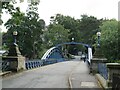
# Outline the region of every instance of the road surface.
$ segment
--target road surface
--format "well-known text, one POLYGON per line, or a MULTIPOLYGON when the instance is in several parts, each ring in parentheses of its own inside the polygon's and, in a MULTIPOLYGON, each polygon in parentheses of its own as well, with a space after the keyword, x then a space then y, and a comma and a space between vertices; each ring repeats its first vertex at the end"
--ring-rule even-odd
POLYGON ((68 79, 70 74, 75 67, 80 63, 79 58, 78 56, 76 60, 75 58, 75 61, 67 61, 58 63, 45 66, 39 68, 26 71, 15 75, 3 78, 2 84, 2 88, 69 88, 69 86, 68 79))

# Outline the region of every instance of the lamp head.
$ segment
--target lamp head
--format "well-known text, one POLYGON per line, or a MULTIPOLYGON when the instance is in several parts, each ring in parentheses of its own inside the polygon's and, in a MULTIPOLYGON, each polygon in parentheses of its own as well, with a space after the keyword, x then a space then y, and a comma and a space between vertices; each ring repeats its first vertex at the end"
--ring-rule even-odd
POLYGON ((14 31, 13 34, 15 36, 19 33, 16 31, 14 31))
POLYGON ((101 32, 97 32, 97 36, 101 36, 101 32))
POLYGON ((74 38, 72 38, 72 41, 74 41, 74 38))

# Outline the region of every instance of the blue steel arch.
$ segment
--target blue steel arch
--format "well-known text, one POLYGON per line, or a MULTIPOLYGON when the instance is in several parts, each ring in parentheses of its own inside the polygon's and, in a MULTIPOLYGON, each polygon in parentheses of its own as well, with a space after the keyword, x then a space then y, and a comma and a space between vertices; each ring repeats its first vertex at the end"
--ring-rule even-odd
POLYGON ((60 48, 55 47, 51 47, 53 48, 48 49, 46 53, 45 53, 41 59, 43 60, 46 59, 52 59, 52 58, 56 59, 63 58, 63 56, 59 49, 60 48))
POLYGON ((60 46, 65 45, 76 44, 77 46, 77 44, 85 46, 87 49, 88 47, 88 56, 87 60, 90 64, 91 63, 92 55, 92 49, 91 45, 80 42, 75 42, 71 41, 73 42, 67 42, 59 44, 54 47, 58 47, 57 48, 60 46))
POLYGON ((64 43, 58 44, 54 47, 58 47, 64 45, 77 44, 75 45, 79 44, 77 45, 82 45, 88 48, 92 47, 88 44, 87 44, 80 42, 66 42, 64 43))

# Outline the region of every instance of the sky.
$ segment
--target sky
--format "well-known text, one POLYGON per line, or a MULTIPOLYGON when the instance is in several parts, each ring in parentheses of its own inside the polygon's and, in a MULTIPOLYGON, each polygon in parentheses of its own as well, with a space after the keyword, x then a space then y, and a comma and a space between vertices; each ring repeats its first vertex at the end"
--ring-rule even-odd
MULTIPOLYGON (((110 19, 114 18, 118 20, 118 3, 120 0, 40 0, 40 3, 38 7, 38 12, 40 16, 40 18, 45 20, 46 24, 47 25, 48 25, 50 21, 50 17, 53 16, 54 16, 59 13, 60 14, 64 15, 68 15, 75 18, 75 19, 79 19, 81 18, 80 16, 84 14, 87 14, 89 16, 91 15, 97 17, 98 19, 105 18, 110 19)), ((21 10, 21 11, 25 12, 27 8, 27 0, 23 0, 26 2, 19 4, 15 5, 18 6, 20 6, 21 10)), ((4 13, 2 16, 3 21, 5 22, 11 17, 8 14, 4 13)), ((4 28, 2 24, 1 29, 2 27, 2 31, 6 31, 5 26, 4 28)))

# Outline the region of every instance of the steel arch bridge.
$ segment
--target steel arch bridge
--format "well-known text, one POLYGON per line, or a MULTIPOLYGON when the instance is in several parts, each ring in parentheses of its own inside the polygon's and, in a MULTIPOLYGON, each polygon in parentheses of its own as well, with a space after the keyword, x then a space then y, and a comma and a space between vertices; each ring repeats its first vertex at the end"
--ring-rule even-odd
POLYGON ((72 45, 70 44, 74 45, 72 44, 77 45, 82 45, 86 47, 87 49, 88 47, 88 61, 91 62, 92 56, 92 49, 90 45, 89 44, 85 44, 80 42, 64 42, 66 43, 57 44, 57 45, 53 47, 48 50, 47 51, 43 56, 41 59, 43 60, 54 59, 58 59, 56 60, 60 59, 64 59, 64 57, 62 53, 59 49, 60 46, 65 45, 72 45))

